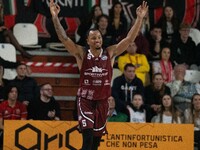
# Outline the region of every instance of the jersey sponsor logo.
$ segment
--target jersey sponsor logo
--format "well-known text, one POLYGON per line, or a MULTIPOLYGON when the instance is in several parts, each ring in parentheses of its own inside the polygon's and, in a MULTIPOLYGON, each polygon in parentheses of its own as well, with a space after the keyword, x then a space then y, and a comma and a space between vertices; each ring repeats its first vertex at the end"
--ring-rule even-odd
POLYGON ((96 72, 101 73, 104 71, 106 71, 106 69, 99 68, 98 66, 94 66, 96 67, 92 67, 92 72, 96 72))
POLYGON ((87 79, 84 80, 84 85, 90 85, 89 80, 87 79))
POLYGON ((94 66, 94 67, 87 69, 84 73, 84 75, 88 75, 94 77, 98 77, 107 76, 108 74, 108 73, 107 69, 99 68, 98 66, 94 66))
POLYGON ((101 86, 102 84, 102 80, 93 80, 93 85, 97 85, 101 86))
POLYGON ((102 59, 103 60, 107 60, 109 58, 106 56, 102 56, 101 60, 102 59))
POLYGON ((110 85, 110 84, 109 80, 105 80, 104 86, 105 85, 110 85))

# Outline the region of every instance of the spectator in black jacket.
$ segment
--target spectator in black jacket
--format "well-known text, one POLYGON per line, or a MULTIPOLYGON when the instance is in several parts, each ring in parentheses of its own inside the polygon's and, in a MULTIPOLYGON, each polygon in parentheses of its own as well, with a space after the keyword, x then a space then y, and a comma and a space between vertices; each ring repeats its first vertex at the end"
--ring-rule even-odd
POLYGON ((49 83, 45 83, 40 86, 40 94, 38 98, 34 101, 31 101, 28 107, 28 119, 39 120, 60 120, 60 107, 58 103, 53 96, 53 88, 49 83))
POLYGON ((172 60, 173 60, 175 64, 183 64, 183 63, 187 65, 188 67, 194 63, 195 54, 195 50, 196 46, 194 40, 193 42, 191 37, 189 37, 190 29, 190 25, 185 23, 182 23, 180 26, 179 31, 180 35, 172 40, 171 48, 172 56, 172 60))
POLYGON ((27 68, 26 64, 21 63, 21 64, 18 65, 16 70, 17 74, 16 78, 10 81, 10 84, 14 84, 18 86, 20 92, 19 95, 18 100, 22 102, 26 105, 28 105, 30 101, 35 101, 38 91, 38 88, 37 83, 34 78, 30 77, 27 76, 27 68))
POLYGON ((161 99, 164 94, 169 94, 169 95, 171 94, 170 90, 171 89, 164 84, 164 80, 162 74, 163 73, 156 73, 153 75, 152 84, 146 87, 145 88, 145 93, 144 91, 145 99, 145 104, 146 104, 150 105, 153 110, 153 115, 157 115, 156 114, 160 109, 162 101, 161 99))
POLYGON ((116 102, 116 110, 122 112, 126 113, 126 106, 131 103, 131 101, 133 97, 136 93, 138 93, 142 95, 144 95, 144 87, 142 82, 135 74, 135 67, 133 64, 129 63, 125 65, 123 74, 120 76, 114 79, 112 89, 112 96, 115 98, 116 102))

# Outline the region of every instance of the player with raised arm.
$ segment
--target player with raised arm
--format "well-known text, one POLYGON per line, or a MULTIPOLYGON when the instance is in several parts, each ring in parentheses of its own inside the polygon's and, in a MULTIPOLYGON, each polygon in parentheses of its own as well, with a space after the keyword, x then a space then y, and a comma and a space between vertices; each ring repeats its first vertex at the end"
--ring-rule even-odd
POLYGON ((55 0, 50 0, 50 10, 52 17, 53 23, 59 39, 64 45, 68 52, 73 55, 76 59, 80 73, 80 86, 77 94, 78 98, 77 104, 78 112, 78 117, 80 128, 82 132, 83 140, 82 150, 97 150, 102 136, 106 131, 106 121, 108 114, 109 107, 108 103, 108 99, 111 94, 111 87, 112 69, 114 62, 115 57, 119 55, 127 49, 130 44, 134 41, 140 29, 141 24, 144 17, 148 9, 147 3, 143 2, 136 10, 137 18, 134 25, 132 27, 125 38, 121 40, 118 44, 112 45, 106 48, 107 49, 102 49, 102 36, 99 30, 95 29, 90 29, 87 33, 87 43, 90 48, 83 47, 73 42, 67 35, 65 31, 61 25, 59 20, 58 15, 60 11, 60 7, 53 1, 55 0))

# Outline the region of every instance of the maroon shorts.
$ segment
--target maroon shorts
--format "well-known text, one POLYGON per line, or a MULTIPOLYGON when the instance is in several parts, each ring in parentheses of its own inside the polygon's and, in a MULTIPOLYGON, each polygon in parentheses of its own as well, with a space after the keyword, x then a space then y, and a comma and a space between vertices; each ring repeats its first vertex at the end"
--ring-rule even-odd
POLYGON ((78 98, 77 104, 78 112, 78 117, 80 128, 83 129, 93 128, 94 132, 94 136, 102 136, 106 131, 106 119, 107 121, 109 107, 108 102, 108 97, 107 99, 99 100, 89 100, 79 97, 78 98))

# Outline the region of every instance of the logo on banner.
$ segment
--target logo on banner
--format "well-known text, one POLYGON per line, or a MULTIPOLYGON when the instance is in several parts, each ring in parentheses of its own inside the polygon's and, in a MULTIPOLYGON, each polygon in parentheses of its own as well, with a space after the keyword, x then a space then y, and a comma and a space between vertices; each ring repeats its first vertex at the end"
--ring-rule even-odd
POLYGON ((45 150, 49 149, 49 144, 54 141, 58 141, 57 144, 58 144, 57 146, 58 148, 62 148, 65 147, 70 149, 71 150, 76 150, 76 149, 70 142, 70 137, 73 132, 77 132, 78 129, 77 126, 75 126, 65 131, 65 133, 58 133, 54 135, 51 136, 46 133, 45 133, 36 127, 28 123, 21 127, 15 130, 15 146, 20 149, 26 150, 35 149, 41 149, 41 147, 44 147, 45 150), (23 137, 20 135, 26 135, 30 135, 34 142, 29 142, 29 144, 26 143, 28 142, 19 138, 23 137), (65 146, 64 144, 65 142, 65 146))

